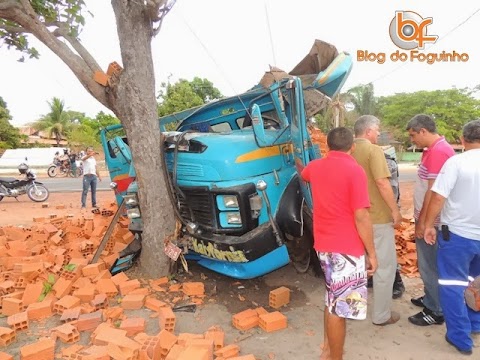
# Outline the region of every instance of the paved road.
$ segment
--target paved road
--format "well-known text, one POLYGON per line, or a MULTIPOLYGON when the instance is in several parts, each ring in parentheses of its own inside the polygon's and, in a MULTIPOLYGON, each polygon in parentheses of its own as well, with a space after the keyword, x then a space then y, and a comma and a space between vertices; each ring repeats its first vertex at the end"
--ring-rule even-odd
POLYGON ((417 166, 415 165, 404 164, 400 164, 399 169, 399 181, 402 182, 414 182, 416 178, 417 174, 417 166))
MULTIPOLYGON (((65 192, 82 191, 82 177, 77 178, 39 178, 37 182, 42 182, 48 188, 50 192, 65 192)), ((112 191, 109 186, 111 181, 109 177, 103 177, 101 181, 97 183, 97 191, 112 191)))

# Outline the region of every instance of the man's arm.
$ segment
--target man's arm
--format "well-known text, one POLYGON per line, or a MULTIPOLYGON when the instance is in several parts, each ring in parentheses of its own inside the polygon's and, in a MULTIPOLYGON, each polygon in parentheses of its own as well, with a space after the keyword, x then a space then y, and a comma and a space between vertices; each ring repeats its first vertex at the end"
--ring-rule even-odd
POLYGON ((390 209, 393 217, 394 226, 400 224, 402 218, 394 196, 393 190, 391 186, 390 182, 388 178, 381 178, 375 180, 376 185, 383 199, 387 205, 390 209))
POLYGON ((424 236, 425 242, 431 245, 435 244, 436 240, 436 231, 434 227, 435 220, 440 213, 444 205, 446 198, 439 194, 430 190, 431 195, 429 201, 428 206, 425 212, 425 223, 424 221, 425 227, 424 236))
POLYGON ((422 207, 419 214, 418 220, 415 227, 415 234, 418 239, 424 238, 425 224, 426 215, 427 209, 429 205, 431 197, 432 197, 432 193, 431 189, 435 181, 435 179, 428 179, 428 188, 423 201, 422 207))
POLYGON ((373 241, 373 227, 371 221, 369 212, 367 208, 361 208, 355 210, 354 214, 355 218, 355 222, 358 233, 364 245, 365 249, 367 253, 367 257, 370 264, 370 269, 367 270, 368 274, 371 275, 376 271, 377 267, 377 262, 374 244, 373 241))

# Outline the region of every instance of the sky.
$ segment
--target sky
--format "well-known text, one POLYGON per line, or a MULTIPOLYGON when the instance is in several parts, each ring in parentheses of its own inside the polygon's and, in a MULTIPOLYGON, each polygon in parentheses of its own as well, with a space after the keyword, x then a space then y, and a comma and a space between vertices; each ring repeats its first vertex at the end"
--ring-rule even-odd
MULTIPOLYGON (((206 78, 226 96, 238 94, 255 85, 272 64, 288 72, 307 54, 316 39, 321 39, 352 55, 354 63, 351 74, 344 86, 343 91, 355 86, 372 82, 378 97, 402 92, 471 87, 480 84, 480 50, 475 34, 480 34, 480 6, 469 0, 457 0, 455 4, 433 0, 412 1, 354 0, 333 1, 295 0, 178 0, 165 19, 160 32, 152 41, 157 91, 163 81, 191 80, 195 77, 206 78), (409 51, 398 48, 390 39, 389 26, 397 11, 414 11, 424 19, 432 18, 433 22, 426 27, 428 35, 438 35, 437 43, 428 43, 420 53, 455 52, 469 54, 467 62, 439 62, 428 64, 417 59, 393 62, 389 56, 398 50, 409 55, 409 51), (357 57, 358 50, 385 54, 387 58, 383 64, 373 61, 360 61, 357 57)), ((100 111, 112 114, 86 91, 66 65, 44 46, 32 39, 42 58, 18 62, 21 54, 0 45, 0 95, 5 100, 13 118, 11 123, 17 126, 32 122, 49 112, 48 102, 57 97, 63 100, 68 110, 84 112, 87 116, 94 117, 100 111)), ((86 0, 87 8, 95 17, 87 16, 87 22, 79 38, 105 71, 112 60, 122 64, 114 15, 110 0, 86 0)))

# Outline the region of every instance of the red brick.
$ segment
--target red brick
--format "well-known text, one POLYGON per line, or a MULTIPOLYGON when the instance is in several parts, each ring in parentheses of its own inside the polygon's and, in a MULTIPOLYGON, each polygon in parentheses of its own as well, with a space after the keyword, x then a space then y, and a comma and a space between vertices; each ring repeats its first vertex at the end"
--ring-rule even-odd
POLYGON ((60 321, 65 322, 69 322, 75 320, 77 320, 81 314, 82 307, 76 307, 75 308, 69 309, 64 310, 62 316, 61 315, 60 321))
POLYGON ((55 313, 59 314, 63 314, 64 310, 73 308, 79 306, 81 302, 79 298, 70 295, 66 295, 56 302, 54 304, 53 308, 55 313))
POLYGON ((158 310, 159 316, 159 326, 161 330, 164 329, 171 332, 174 332, 176 320, 176 316, 175 315, 170 307, 163 307, 158 310))
POLYGON ((284 315, 277 311, 274 312, 266 314, 260 316, 259 323, 260 328, 267 332, 270 332, 287 328, 287 319, 284 315))
POLYGON ((107 345, 112 339, 116 339, 123 338, 127 335, 125 330, 116 329, 112 328, 109 324, 105 323, 101 323, 94 331, 92 335, 92 341, 94 345, 107 345))
POLYGON ((21 312, 24 310, 23 301, 15 298, 4 298, 2 302, 2 314, 8 316, 21 312))
POLYGON ((95 287, 91 284, 74 291, 73 295, 81 300, 81 302, 88 303, 94 299, 95 295, 95 287))
POLYGON ((158 343, 155 349, 155 353, 158 354, 159 351, 161 356, 161 357, 165 357, 169 352, 173 345, 177 343, 177 336, 176 336, 172 333, 164 329, 159 332, 158 337, 158 343))
POLYGON ((51 329, 51 332, 64 343, 66 343, 70 344, 79 341, 80 337, 79 330, 74 326, 68 323, 61 325, 51 329))
POLYGON ((182 346, 185 346, 189 340, 190 341, 192 339, 204 339, 204 337, 202 334, 190 333, 179 333, 177 343, 182 346))
POLYGON ((99 311, 93 312, 94 313, 81 314, 78 318, 77 323, 76 321, 76 326, 79 331, 92 331, 100 325, 103 321, 103 313, 100 309, 99 311))
POLYGON ((224 345, 225 335, 224 331, 219 328, 215 328, 208 329, 205 333, 204 335, 205 339, 208 339, 213 341, 214 345, 214 349, 217 350, 223 347, 224 345))
POLYGON ((153 311, 157 311, 162 307, 166 306, 168 305, 164 302, 152 297, 147 297, 145 301, 145 302, 144 306, 149 309, 153 311))
POLYGON ((121 304, 122 308, 127 309, 139 309, 143 307, 145 299, 145 295, 127 295, 122 298, 121 304))
POLYGON ((144 318, 127 318, 121 322, 120 329, 128 331, 127 332, 127 336, 133 336, 141 332, 145 332, 145 325, 146 323, 144 318))
POLYGON ((19 313, 9 316, 7 320, 7 323, 12 329, 16 331, 25 330, 29 328, 29 324, 28 317, 26 311, 19 313))
POLYGON ((72 288, 73 284, 73 280, 68 280, 62 277, 59 277, 55 283, 53 287, 53 290, 57 299, 60 299, 67 295, 70 295, 72 288))
POLYGON ((92 264, 85 266, 82 270, 83 277, 84 276, 95 276, 99 275, 102 270, 105 270, 105 263, 99 262, 101 263, 92 264))
POLYGON ((256 311, 251 309, 246 309, 248 310, 243 311, 232 316, 232 325, 236 328, 243 331, 250 329, 259 325, 259 318, 257 313, 256 311))
POLYGON ((111 277, 112 281, 118 286, 121 283, 128 281, 129 281, 129 279, 127 275, 125 273, 121 272, 111 277))
POLYGON ((104 316, 106 319, 110 319, 115 320, 123 316, 124 310, 123 308, 116 306, 118 307, 111 307, 105 310, 104 311, 104 316))
POLYGON ((256 359, 253 354, 250 354, 246 355, 235 357, 227 358, 230 360, 256 360, 256 359))
POLYGON ((210 360, 209 353, 208 349, 198 346, 189 346, 179 355, 177 359, 180 360, 194 360, 192 359, 201 360, 210 360))
POLYGON ((90 304, 97 310, 104 309, 107 307, 108 307, 108 299, 106 294, 97 294, 91 302, 90 304))
POLYGON ((102 293, 106 294, 109 298, 114 297, 118 294, 118 290, 115 284, 112 280, 113 279, 106 278, 108 279, 99 279, 96 284, 96 289, 98 293, 102 293))
POLYGON ((171 349, 168 354, 165 358, 165 360, 177 360, 180 355, 185 349, 184 347, 177 344, 175 344, 171 349))
POLYGON ((215 351, 214 354, 217 357, 230 358, 238 355, 240 350, 238 345, 234 344, 230 344, 232 345, 228 345, 220 349, 215 351))
POLYGON ((119 284, 118 287, 122 296, 126 295, 132 291, 136 289, 140 288, 141 285, 138 279, 134 279, 132 280, 126 281, 119 284))
POLYGON ((273 308, 278 309, 283 306, 289 303, 290 299, 290 289, 288 289, 288 288, 283 286, 278 288, 271 291, 270 290, 269 297, 269 306, 273 308))
POLYGON ((47 318, 51 316, 52 314, 52 310, 53 300, 49 299, 46 299, 41 302, 37 303, 33 303, 28 306, 26 311, 29 320, 39 320, 47 318))
POLYGON ((43 285, 40 281, 36 283, 26 285, 23 296, 22 297, 22 301, 24 306, 27 306, 34 302, 37 302, 43 290, 43 285))
POLYGON ((199 296, 204 295, 204 284, 201 282, 186 282, 184 283, 183 284, 182 289, 185 295, 192 296, 199 296))
POLYGON ((208 350, 208 359, 213 359, 214 344, 213 340, 209 339, 189 339, 185 345, 187 348, 193 346, 203 348, 208 350))
POLYGON ((20 360, 54 360, 55 354, 55 344, 54 340, 48 339, 43 339, 38 341, 22 347, 20 349, 20 360))
POLYGON ((9 354, 4 352, 0 352, 0 360, 14 360, 13 356, 9 354))
POLYGON ((0 327, 0 346, 7 346, 11 343, 16 340, 16 333, 13 329, 5 327, 0 327))

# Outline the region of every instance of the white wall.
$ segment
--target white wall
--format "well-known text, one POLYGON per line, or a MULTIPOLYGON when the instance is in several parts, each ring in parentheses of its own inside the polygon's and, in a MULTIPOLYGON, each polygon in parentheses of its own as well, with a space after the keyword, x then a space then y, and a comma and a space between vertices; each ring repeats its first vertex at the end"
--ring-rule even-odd
POLYGON ((29 158, 28 159, 28 165, 33 166, 47 166, 53 162, 54 155, 58 150, 62 155, 64 148, 50 147, 52 148, 41 148, 19 149, 7 149, 0 159, 0 167, 7 168, 16 168, 20 163, 25 162, 25 157, 29 158))

